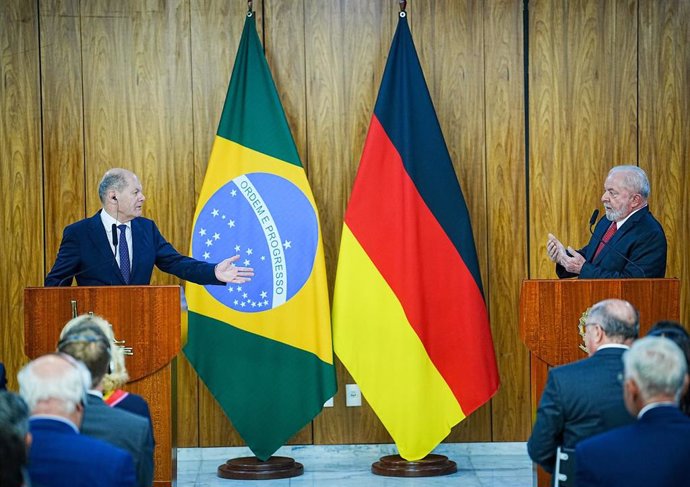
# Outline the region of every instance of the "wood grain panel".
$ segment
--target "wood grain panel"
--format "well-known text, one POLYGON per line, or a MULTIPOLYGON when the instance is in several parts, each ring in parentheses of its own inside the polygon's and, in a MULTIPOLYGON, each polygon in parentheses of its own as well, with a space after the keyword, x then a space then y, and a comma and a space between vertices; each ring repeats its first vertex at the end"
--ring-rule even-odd
POLYGON ((55 260, 65 226, 86 217, 85 190, 84 142, 81 49, 81 32, 78 0, 40 0, 41 67, 42 83, 42 134, 44 147, 43 160, 45 177, 44 192, 45 225, 46 273, 50 270, 55 260))
POLYGON ((23 352, 23 287, 42 283, 44 251, 40 120, 39 47, 37 3, 20 0, 0 1, 0 114, 0 185, 3 189, 1 197, 0 226, 3 237, 0 241, 0 302, 0 360, 6 364, 9 388, 16 389, 16 372, 26 361, 23 352))
POLYGON ((636 39, 637 18, 635 1, 600 2, 595 0, 585 0, 578 2, 537 1, 530 4, 530 94, 530 162, 529 200, 530 210, 530 277, 554 277, 554 266, 546 255, 547 233, 554 233, 567 245, 579 248, 588 242, 587 221, 593 209, 601 206, 600 198, 606 173, 613 165, 636 162, 636 39))
POLYGON ((639 131, 640 165, 648 171, 652 188, 650 207, 664 227, 668 242, 667 277, 681 276, 681 321, 690 326, 690 259, 685 245, 690 238, 690 126, 690 52, 688 46, 690 39, 690 5, 687 1, 673 0, 661 2, 640 0, 639 131))
MULTIPOLYGON (((488 221, 486 209, 487 195, 485 156, 484 35, 483 20, 485 3, 469 0, 411 2, 408 7, 410 26, 427 83, 454 167, 459 180, 470 215, 483 283, 487 284, 487 225, 488 221), (476 116, 466 116, 469 112, 476 116)), ((454 428, 446 441, 491 441, 491 407, 488 403, 454 428)))
MULTIPOLYGON (((397 6, 390 2, 366 2, 305 0, 305 36, 307 93, 307 156, 310 179, 320 214, 330 288, 332 292, 344 212, 359 162, 397 17, 397 6)), ((391 442, 390 437, 365 401, 361 408, 345 408, 345 384, 354 382, 338 360, 336 367, 339 390, 334 398, 334 408, 326 408, 314 422, 314 442, 321 444, 391 442)))
POLYGON ((484 10, 485 67, 487 200, 485 209, 488 219, 488 233, 479 245, 487 247, 488 261, 488 278, 485 282, 485 292, 489 298, 489 306, 492 329, 501 382, 500 389, 492 401, 492 441, 526 440, 531 429, 529 403, 529 355, 516 333, 520 281, 527 276, 527 241, 524 121, 523 17, 520 2, 504 0, 493 2, 484 10))
MULTIPOLYGON (((82 4, 85 130, 87 199, 88 214, 101 206, 97 196, 97 185, 103 173, 111 167, 127 167, 138 175, 148 200, 144 215, 155 220, 165 237, 184 254, 187 249, 195 203, 192 155, 192 135, 193 129, 190 68, 189 5, 187 0, 164 2, 150 0, 143 2, 121 2, 95 1, 82 4)), ((155 271, 152 284, 179 284, 178 279, 155 271)))
MULTIPOLYGON (((213 142, 222 111, 247 10, 246 2, 199 1, 192 3, 192 61, 195 132, 194 143, 195 193, 197 199, 201 188, 213 142)), ((199 419, 198 446, 244 445, 243 441, 205 385, 197 377, 196 384, 189 383, 188 391, 198 395, 198 413, 199 419)), ((257 30, 262 37, 263 8, 261 1, 255 1, 253 7, 256 17, 257 30)))

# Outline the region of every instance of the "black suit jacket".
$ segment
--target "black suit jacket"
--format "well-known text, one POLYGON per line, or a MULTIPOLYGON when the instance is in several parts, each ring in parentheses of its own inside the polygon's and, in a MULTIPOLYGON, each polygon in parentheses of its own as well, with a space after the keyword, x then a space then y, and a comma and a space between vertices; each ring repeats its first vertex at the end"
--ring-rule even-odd
POLYGON ((677 487, 690 484, 690 419, 673 406, 659 406, 649 410, 634 424, 613 430, 581 442, 576 449, 577 487, 677 487))
POLYGON ((562 266, 556 264, 556 273, 560 278, 573 277, 577 276, 584 279, 601 278, 617 279, 622 278, 661 278, 665 276, 667 253, 667 242, 663 229, 658 221, 652 215, 648 207, 644 207, 629 218, 625 223, 612 237, 595 259, 594 256, 596 250, 611 222, 604 217, 599 221, 588 244, 578 251, 586 260, 579 275, 567 272, 562 266))
MULTIPOLYGON (((95 215, 70 225, 65 228, 56 261, 44 282, 45 286, 70 286, 75 277, 79 286, 125 285, 102 222, 99 210, 95 215)), ((150 281, 154 265, 166 272, 188 281, 203 285, 210 284, 224 284, 215 278, 215 265, 199 261, 180 254, 173 247, 161 234, 153 221, 139 216, 131 221, 133 258, 129 285, 148 285, 150 281)))
POLYGON ((540 465, 548 472, 552 472, 555 464, 556 448, 560 446, 572 448, 583 439, 619 426, 631 423, 634 419, 626 410, 623 399, 623 390, 620 378, 623 372, 622 356, 624 348, 603 348, 590 357, 580 361, 554 368, 549 371, 547 382, 539 406, 532 434, 527 445, 529 455, 532 460, 540 465))

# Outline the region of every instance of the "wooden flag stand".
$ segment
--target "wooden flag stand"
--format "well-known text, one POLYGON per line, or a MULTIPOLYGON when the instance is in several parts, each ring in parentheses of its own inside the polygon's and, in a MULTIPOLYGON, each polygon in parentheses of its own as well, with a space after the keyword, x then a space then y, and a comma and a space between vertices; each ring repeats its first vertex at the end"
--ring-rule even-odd
POLYGON ((218 467, 217 476, 225 479, 248 480, 263 480, 289 478, 296 477, 302 475, 304 471, 303 465, 294 461, 291 457, 273 456, 264 462, 255 457, 245 457, 230 459, 224 464, 218 467))
POLYGON ((382 457, 372 465, 371 469, 374 474, 383 476, 400 477, 426 477, 447 475, 457 472, 457 463, 450 460, 444 455, 430 454, 420 460, 416 461, 408 461, 404 459, 399 455, 390 455, 382 457))

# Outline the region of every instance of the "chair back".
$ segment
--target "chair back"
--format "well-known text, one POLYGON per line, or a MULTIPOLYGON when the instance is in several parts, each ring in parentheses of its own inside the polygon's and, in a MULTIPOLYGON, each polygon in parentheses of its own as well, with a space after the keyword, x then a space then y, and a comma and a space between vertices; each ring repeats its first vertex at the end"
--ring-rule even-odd
POLYGON ((558 447, 556 454, 556 462, 553 477, 553 487, 574 487, 575 483, 575 450, 572 448, 558 447))

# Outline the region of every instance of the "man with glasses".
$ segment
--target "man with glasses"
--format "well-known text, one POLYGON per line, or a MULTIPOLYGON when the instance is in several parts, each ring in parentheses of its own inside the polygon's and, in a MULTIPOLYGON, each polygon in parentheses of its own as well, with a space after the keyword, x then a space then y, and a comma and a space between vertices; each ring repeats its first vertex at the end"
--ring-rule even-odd
POLYGON ((558 447, 572 449, 580 440, 633 421, 633 417, 627 412, 623 399, 621 382, 623 369, 622 356, 639 333, 639 313, 627 300, 609 299, 595 304, 589 312, 586 321, 584 339, 590 358, 551 369, 538 409, 533 431, 527 445, 530 458, 552 474, 556 461, 556 451, 558 447))
MULTIPOLYGON (((586 278, 664 278, 666 268, 667 244, 663 229, 660 224, 649 211, 648 202, 650 186, 646 173, 637 166, 628 165, 612 167, 604 184, 604 192, 601 199, 605 209, 605 214, 596 225, 589 243, 581 249, 576 251, 571 247, 566 247, 552 234, 548 234, 547 251, 550 258, 556 265, 557 275, 561 278, 573 277, 586 278)), ((594 224, 598 211, 597 209, 590 222, 590 226, 594 224)))

